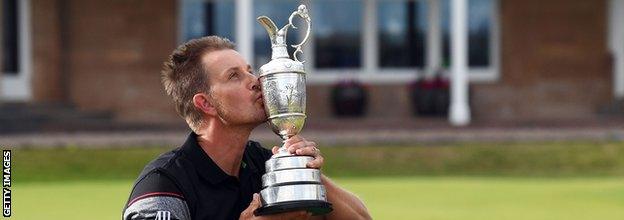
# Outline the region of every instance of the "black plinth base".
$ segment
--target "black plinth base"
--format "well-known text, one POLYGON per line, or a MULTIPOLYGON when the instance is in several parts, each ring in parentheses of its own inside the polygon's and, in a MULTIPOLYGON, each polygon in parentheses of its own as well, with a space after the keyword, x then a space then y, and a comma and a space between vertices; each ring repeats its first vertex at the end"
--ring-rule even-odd
POLYGON ((333 211, 332 204, 327 202, 321 201, 294 201, 290 202, 285 202, 277 203, 258 208, 253 213, 258 216, 274 214, 296 211, 302 211, 304 210, 312 214, 313 216, 326 214, 333 211))

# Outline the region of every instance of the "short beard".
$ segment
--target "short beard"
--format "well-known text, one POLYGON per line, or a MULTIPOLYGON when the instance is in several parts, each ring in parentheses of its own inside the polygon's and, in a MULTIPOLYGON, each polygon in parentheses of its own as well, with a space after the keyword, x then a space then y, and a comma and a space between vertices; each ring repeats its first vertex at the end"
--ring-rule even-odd
POLYGON ((213 104, 217 112, 217 115, 220 121, 225 124, 230 124, 232 121, 232 117, 230 117, 229 112, 228 112, 223 108, 223 104, 217 99, 216 99, 211 96, 213 104))

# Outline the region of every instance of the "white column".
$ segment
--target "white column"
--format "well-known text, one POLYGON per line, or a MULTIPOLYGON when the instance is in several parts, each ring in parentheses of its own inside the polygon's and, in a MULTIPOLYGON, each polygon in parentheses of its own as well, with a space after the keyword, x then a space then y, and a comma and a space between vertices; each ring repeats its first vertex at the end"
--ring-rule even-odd
POLYGON ((426 41, 427 53, 426 57, 427 63, 426 73, 430 76, 434 74, 442 65, 441 61, 442 55, 442 46, 441 29, 440 2, 442 0, 428 0, 428 33, 426 41))
POLYGON ((449 114, 450 123, 455 126, 462 126, 467 125, 470 121, 470 110, 468 104, 468 85, 467 70, 468 70, 467 61, 467 0, 451 0, 451 53, 452 57, 451 64, 451 102, 449 114))
POLYGON ((609 47, 613 56, 614 60, 613 65, 613 81, 614 97, 617 99, 624 99, 624 25, 623 27, 624 19, 624 0, 611 0, 609 3, 609 47))
POLYGON ((253 65, 254 62, 253 57, 253 23, 255 20, 253 17, 253 13, 252 9, 253 5, 253 0, 236 0, 235 4, 236 4, 235 10, 236 20, 236 42, 238 51, 249 64, 253 65))
POLYGON ((378 69, 378 48, 377 23, 378 19, 377 17, 376 2, 378 1, 372 0, 364 0, 364 15, 362 16, 365 20, 362 23, 362 28, 364 35, 361 44, 361 48, 363 48, 363 58, 364 74, 375 74, 378 69))

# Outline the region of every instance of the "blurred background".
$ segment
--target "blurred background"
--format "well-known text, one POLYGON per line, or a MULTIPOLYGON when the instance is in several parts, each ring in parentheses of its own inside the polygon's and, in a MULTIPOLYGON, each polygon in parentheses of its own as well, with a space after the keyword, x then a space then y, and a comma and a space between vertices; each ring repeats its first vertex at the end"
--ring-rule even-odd
MULTIPOLYGON (((270 42, 265 30, 254 19, 262 14, 271 17, 280 28, 301 2, 308 5, 312 19, 312 34, 303 54, 307 72, 307 120, 302 136, 319 143, 327 161, 323 172, 364 199, 375 219, 624 219, 624 22, 624 0, 567 1, 558 0, 208 0, 1 0, 0 101, 0 147, 13 150, 13 219, 118 219, 135 178, 146 163, 161 153, 179 146, 189 131, 160 85, 160 70, 165 59, 176 46, 188 40, 208 35, 221 35, 237 42, 237 49, 256 69, 270 60, 270 42)), ((267 147, 279 144, 279 138, 262 125, 251 136, 267 147)), ((289 31, 290 44, 301 42, 306 28, 289 31)))

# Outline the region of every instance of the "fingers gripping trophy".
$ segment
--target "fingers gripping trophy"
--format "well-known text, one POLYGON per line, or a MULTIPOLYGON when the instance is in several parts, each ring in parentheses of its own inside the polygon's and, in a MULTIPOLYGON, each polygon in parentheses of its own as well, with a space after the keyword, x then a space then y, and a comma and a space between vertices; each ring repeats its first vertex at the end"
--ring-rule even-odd
MULTIPOLYGON (((310 18, 305 5, 300 5, 297 10, 290 15, 288 24, 279 29, 270 18, 263 16, 256 18, 259 22, 268 32, 272 46, 272 54, 271 61, 260 68, 259 77, 264 98, 264 104, 268 117, 268 122, 272 130, 284 140, 298 134, 301 130, 305 122, 306 94, 306 75, 303 64, 296 55, 304 53, 301 48, 307 41, 311 30, 310 18), (292 45, 295 49, 292 60, 287 51, 286 37, 288 28, 297 28, 292 22, 296 15, 304 20, 307 25, 306 36, 300 44, 292 45)), ((262 207, 255 211, 255 215, 265 215, 300 210, 305 210, 315 215, 321 215, 332 211, 332 205, 327 202, 326 191, 321 182, 321 175, 320 170, 305 167, 307 163, 314 159, 309 156, 297 156, 290 153, 283 145, 265 164, 267 173, 262 176, 263 188, 261 194, 262 207)))

